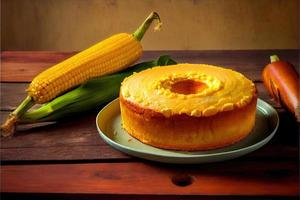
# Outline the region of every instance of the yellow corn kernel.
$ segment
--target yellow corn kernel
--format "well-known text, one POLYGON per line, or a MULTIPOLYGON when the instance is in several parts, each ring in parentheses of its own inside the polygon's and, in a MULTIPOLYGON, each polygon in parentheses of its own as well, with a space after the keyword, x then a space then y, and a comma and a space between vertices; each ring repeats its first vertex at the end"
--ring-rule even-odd
POLYGON ((36 103, 43 103, 47 102, 66 91, 82 83, 91 78, 116 72, 121 70, 132 64, 140 58, 142 53, 142 48, 139 42, 131 34, 121 33, 113 36, 97 44, 50 68, 44 71, 36 77, 33 80, 28 89, 28 94, 33 98, 36 103))

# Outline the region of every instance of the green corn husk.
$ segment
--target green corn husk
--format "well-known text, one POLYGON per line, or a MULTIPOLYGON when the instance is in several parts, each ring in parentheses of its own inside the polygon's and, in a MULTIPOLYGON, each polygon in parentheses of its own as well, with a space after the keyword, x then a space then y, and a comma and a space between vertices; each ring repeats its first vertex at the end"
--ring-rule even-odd
POLYGON ((168 56, 161 56, 156 60, 150 61, 137 64, 130 68, 118 73, 101 77, 95 78, 90 80, 78 87, 54 99, 50 102, 32 111, 27 111, 20 119, 19 117, 18 123, 27 123, 46 122, 57 121, 69 116, 91 110, 99 108, 104 104, 112 100, 118 96, 121 83, 123 79, 130 75, 134 72, 138 72, 155 66, 162 66, 176 64, 174 60, 168 56))

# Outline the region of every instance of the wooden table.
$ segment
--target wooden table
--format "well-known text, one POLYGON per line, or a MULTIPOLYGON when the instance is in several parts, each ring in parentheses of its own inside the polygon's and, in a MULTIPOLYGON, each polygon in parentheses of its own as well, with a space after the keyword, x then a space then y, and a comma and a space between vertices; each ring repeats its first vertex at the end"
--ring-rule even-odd
MULTIPOLYGON (((250 199, 257 197, 271 199, 277 198, 286 199, 297 199, 299 195, 299 132, 298 125, 292 115, 286 112, 270 99, 261 81, 261 70, 269 60, 269 55, 276 54, 298 67, 298 50, 260 50, 258 51, 151 51, 145 52, 142 60, 154 59, 163 54, 170 55, 179 62, 204 63, 219 65, 237 70, 243 73, 254 81, 259 91, 259 97, 268 102, 276 108, 280 116, 280 126, 274 138, 262 148, 241 158, 218 163, 191 165, 180 165, 162 164, 131 157, 112 148, 99 137, 95 125, 96 111, 55 124, 35 127, 22 127, 14 137, 1 139, 1 187, 2 197, 9 198, 28 198, 62 197, 66 199, 87 199, 104 197, 103 199, 243 199, 250 199)), ((43 52, 2 52, 1 85, 1 116, 2 122, 9 112, 16 107, 25 96, 25 90, 29 83, 36 74, 50 66, 74 54, 75 53, 43 52)))

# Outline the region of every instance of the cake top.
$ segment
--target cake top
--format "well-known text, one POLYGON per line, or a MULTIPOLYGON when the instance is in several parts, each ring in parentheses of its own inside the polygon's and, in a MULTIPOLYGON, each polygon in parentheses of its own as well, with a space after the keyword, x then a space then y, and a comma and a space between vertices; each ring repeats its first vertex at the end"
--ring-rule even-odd
POLYGON ((236 107, 242 107, 250 103, 256 92, 254 83, 238 72, 220 67, 202 64, 179 64, 161 67, 156 67, 136 73, 125 79, 122 83, 120 92, 123 98, 132 103, 144 108, 163 113, 167 117, 174 115, 183 114, 191 116, 211 116, 217 114, 218 112, 232 110, 236 107))

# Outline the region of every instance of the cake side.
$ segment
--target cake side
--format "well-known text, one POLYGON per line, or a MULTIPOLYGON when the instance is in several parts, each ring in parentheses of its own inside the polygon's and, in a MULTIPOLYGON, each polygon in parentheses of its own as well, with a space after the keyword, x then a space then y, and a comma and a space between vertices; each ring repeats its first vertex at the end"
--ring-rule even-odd
POLYGON ((255 122, 256 104, 257 98, 253 98, 251 102, 243 107, 228 111, 224 111, 213 116, 205 117, 199 117, 189 116, 184 114, 167 117, 160 113, 147 109, 138 106, 120 96, 120 103, 122 122, 122 126, 128 133, 142 142, 153 146, 166 149, 183 150, 190 151, 214 149, 230 145, 239 141, 248 135, 254 126, 255 122))

